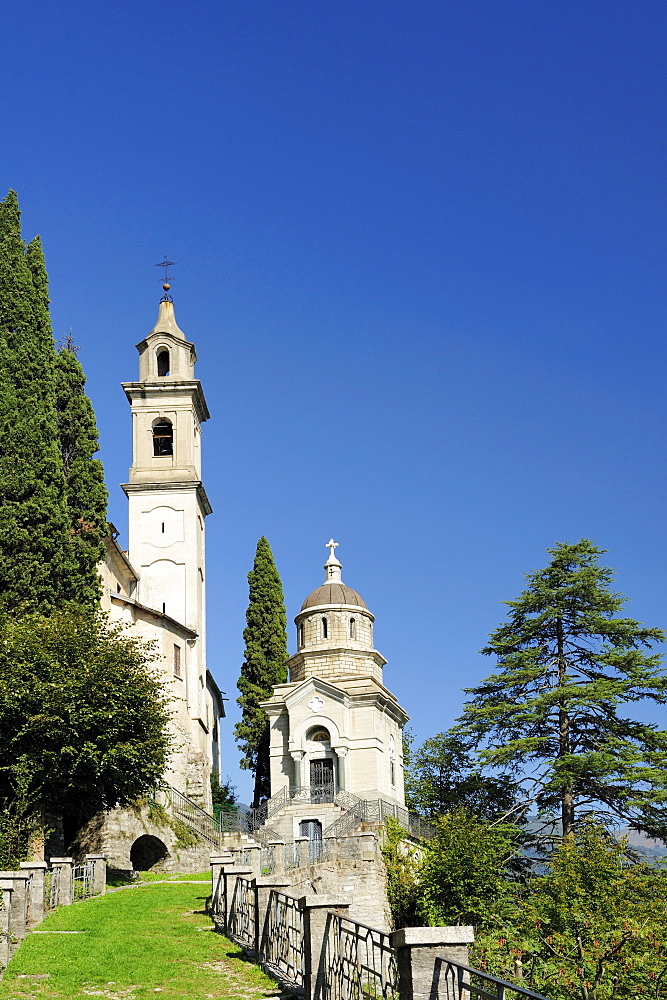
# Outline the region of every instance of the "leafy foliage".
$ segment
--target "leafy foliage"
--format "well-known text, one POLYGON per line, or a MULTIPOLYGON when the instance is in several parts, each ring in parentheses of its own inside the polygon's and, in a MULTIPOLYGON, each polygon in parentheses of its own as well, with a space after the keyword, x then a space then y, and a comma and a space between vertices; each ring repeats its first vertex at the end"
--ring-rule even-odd
POLYGON ((628 862, 627 843, 615 841, 603 828, 590 821, 580 826, 573 839, 562 842, 552 855, 546 873, 531 880, 530 893, 516 899, 513 917, 502 929, 485 927, 478 933, 472 961, 481 967, 508 978, 516 978, 517 968, 523 969, 523 984, 556 1000, 609 1000, 638 996, 667 998, 667 874, 663 871, 628 862))
POLYGON ((25 760, 14 765, 10 780, 12 785, 11 794, 0 806, 0 870, 15 870, 28 857, 32 843, 43 833, 35 797, 31 790, 31 777, 25 760))
POLYGON ((459 809, 436 819, 437 835, 424 844, 418 874, 422 897, 422 910, 429 925, 470 924, 477 926, 491 922, 508 906, 517 885, 516 879, 523 866, 518 854, 520 831, 513 824, 493 824, 480 820, 464 809, 459 809))
POLYGON ((29 774, 31 780, 25 793, 70 816, 85 818, 101 809, 128 803, 153 786, 164 771, 169 746, 167 701, 159 678, 149 670, 149 654, 143 644, 109 625, 102 614, 71 606, 47 617, 37 614, 0 618, 0 761, 0 801, 12 802, 18 773, 29 774))
POLYGON ((404 758, 406 765, 406 804, 413 810, 430 818, 462 808, 483 819, 492 820, 509 813, 521 815, 521 786, 507 774, 489 775, 483 773, 479 762, 475 760, 462 738, 454 732, 445 732, 429 738, 415 752, 410 744, 404 758))
POLYGON ((418 865, 419 857, 417 849, 406 840, 406 832, 395 818, 389 817, 386 822, 384 840, 381 851, 386 871, 386 880, 387 896, 392 915, 393 924, 396 929, 409 926, 421 926, 424 922, 421 901, 421 892, 418 879, 418 865))
POLYGON ((231 782, 231 778, 227 777, 224 783, 220 782, 218 773, 215 770, 211 775, 210 781, 212 798, 212 804, 215 812, 238 812, 236 788, 231 782))
POLYGON ((659 657, 645 651, 665 637, 663 632, 617 616, 626 600, 609 589, 613 572, 597 563, 602 551, 585 538, 576 544, 562 543, 550 550, 550 565, 528 576, 528 587, 516 601, 509 601, 509 620, 492 634, 484 653, 498 657, 499 670, 476 687, 466 690, 470 696, 456 732, 480 749, 484 764, 535 775, 536 803, 547 814, 560 811, 563 837, 571 837, 576 819, 592 812, 620 817, 631 826, 663 839, 667 836, 667 733, 619 714, 621 705, 647 698, 663 705, 667 700, 667 679, 659 667, 659 657))
POLYGON ((260 801, 270 795, 269 738, 268 716, 260 703, 270 697, 274 686, 287 680, 286 660, 287 656, 286 617, 282 586, 267 539, 263 535, 258 542, 252 571, 248 574, 249 588, 249 603, 246 615, 247 624, 243 634, 245 643, 244 660, 238 682, 240 696, 237 700, 242 709, 242 719, 235 727, 235 735, 242 751, 241 768, 252 770, 255 778, 253 806, 259 805, 260 801))

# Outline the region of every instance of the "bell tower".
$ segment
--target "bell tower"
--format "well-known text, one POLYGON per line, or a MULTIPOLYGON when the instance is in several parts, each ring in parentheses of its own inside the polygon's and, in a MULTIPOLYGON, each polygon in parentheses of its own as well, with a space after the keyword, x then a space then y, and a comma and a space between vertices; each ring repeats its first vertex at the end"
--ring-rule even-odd
POLYGON ((165 297, 160 301, 157 322, 146 338, 139 343, 139 381, 122 384, 132 412, 133 461, 129 473, 129 482, 123 485, 129 504, 129 558, 139 575, 136 598, 141 604, 173 619, 197 633, 191 648, 200 680, 205 673, 205 517, 212 511, 201 480, 201 425, 210 417, 200 382, 195 377, 194 366, 197 359, 194 344, 188 341, 176 322, 174 307, 165 284, 165 297))

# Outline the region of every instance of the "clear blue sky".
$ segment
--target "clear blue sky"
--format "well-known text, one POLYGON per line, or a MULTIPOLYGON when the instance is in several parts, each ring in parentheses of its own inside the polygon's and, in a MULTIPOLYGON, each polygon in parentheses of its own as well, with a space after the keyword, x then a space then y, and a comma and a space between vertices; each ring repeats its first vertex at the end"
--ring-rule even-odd
POLYGON ((305 595, 320 582, 328 537, 338 539, 344 579, 364 595, 377 620, 376 643, 389 662, 384 677, 411 715, 418 740, 448 727, 462 707, 462 686, 478 682, 493 666, 477 652, 522 586, 524 573, 544 565, 547 545, 588 536, 605 548, 633 617, 665 627, 665 356, 667 232, 667 4, 637 0, 404 0, 114 3, 8 2, 3 6, 1 191, 18 190, 26 237, 42 233, 50 276, 54 332, 74 334, 97 413, 114 523, 126 533, 125 499, 119 488, 130 462, 130 412, 118 383, 137 376, 136 344, 153 327, 160 291, 155 263, 166 253, 175 261, 173 291, 179 325, 194 342, 212 418, 205 428, 205 484, 215 512, 208 520, 209 662, 231 700, 225 767, 246 797, 250 778, 239 775, 232 735, 249 569, 258 536, 268 536, 284 583, 290 625, 305 595))

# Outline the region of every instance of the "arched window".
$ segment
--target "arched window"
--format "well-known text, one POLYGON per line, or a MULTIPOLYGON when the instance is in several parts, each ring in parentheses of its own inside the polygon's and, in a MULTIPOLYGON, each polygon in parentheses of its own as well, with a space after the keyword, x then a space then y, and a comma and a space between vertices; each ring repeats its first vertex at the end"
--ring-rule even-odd
POLYGON ((298 645, 301 646, 304 644, 304 627, 302 623, 298 627, 298 645))
POLYGON ((173 428, 171 422, 165 419, 156 422, 153 426, 153 440, 154 456, 159 457, 173 455, 173 428))
POLYGON ((356 622, 355 618, 350 618, 349 625, 349 635, 350 639, 356 639, 356 622))
POLYGON ((170 353, 166 348, 162 348, 157 353, 157 373, 159 377, 164 377, 170 375, 170 353))
POLYGON ((326 617, 323 617, 321 621, 322 625, 322 638, 325 639, 328 637, 328 621, 326 617))
POLYGON ((307 739, 309 742, 322 743, 330 743, 331 739, 330 734, 324 727, 316 727, 308 732, 307 739))

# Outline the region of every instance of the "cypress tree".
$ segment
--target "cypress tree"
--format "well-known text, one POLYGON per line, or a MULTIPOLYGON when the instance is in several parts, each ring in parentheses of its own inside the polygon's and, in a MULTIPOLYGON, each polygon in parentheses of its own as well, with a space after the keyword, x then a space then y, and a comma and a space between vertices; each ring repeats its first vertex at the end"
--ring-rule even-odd
POLYGON ((73 339, 69 336, 57 354, 55 368, 56 405, 60 447, 65 481, 65 496, 69 517, 69 525, 74 571, 71 581, 71 597, 78 603, 94 607, 98 604, 101 592, 101 582, 96 567, 104 554, 104 539, 108 532, 106 514, 108 494, 104 482, 102 463, 93 457, 98 450, 98 433, 92 404, 85 393, 85 374, 76 354, 73 339))
POLYGON ((626 599, 610 590, 612 571, 597 562, 603 551, 584 538, 576 544, 562 543, 549 550, 550 565, 527 576, 528 586, 516 601, 509 601, 509 619, 493 633, 483 653, 497 656, 499 669, 477 687, 466 689, 470 696, 456 733, 482 749, 482 762, 525 775, 538 806, 548 818, 559 810, 564 840, 573 838, 576 824, 589 813, 620 819, 658 839, 667 839, 667 732, 623 715, 621 709, 644 698, 659 704, 667 704, 667 678, 660 668, 660 657, 648 650, 666 637, 662 631, 619 616, 626 599))
POLYGON ((287 681, 287 652, 286 615, 282 586, 267 539, 263 535, 258 542, 252 571, 248 574, 249 590, 249 602, 246 615, 247 624, 243 634, 245 643, 244 659, 237 687, 242 694, 237 700, 242 709, 242 719, 235 727, 235 736, 242 752, 241 767, 253 771, 255 780, 253 802, 254 807, 270 795, 269 738, 269 718, 259 703, 271 697, 274 685, 287 681))
POLYGON ((0 205, 0 453, 0 601, 7 610, 19 608, 47 612, 69 597, 68 581, 73 571, 64 477, 58 437, 55 403, 55 350, 49 321, 47 281, 40 240, 35 238, 27 249, 21 237, 20 214, 16 194, 12 191, 0 205))

